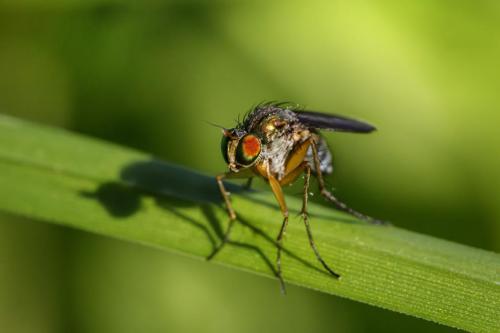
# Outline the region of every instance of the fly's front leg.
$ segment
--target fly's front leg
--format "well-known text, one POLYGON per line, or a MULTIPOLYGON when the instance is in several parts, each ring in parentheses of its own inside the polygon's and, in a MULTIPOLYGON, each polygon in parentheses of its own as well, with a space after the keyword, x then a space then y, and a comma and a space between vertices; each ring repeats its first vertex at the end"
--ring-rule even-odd
POLYGON ((217 183, 221 194, 224 201, 229 218, 229 223, 225 233, 224 234, 221 242, 212 252, 206 259, 211 260, 223 247, 229 240, 229 236, 232 228, 236 219, 236 214, 232 206, 231 199, 230 201, 229 193, 227 192, 223 183, 223 179, 229 176, 229 177, 233 175, 232 173, 224 173, 216 176, 217 183))
POLYGON ((328 272, 332 274, 336 279, 340 278, 340 275, 335 272, 328 266, 319 253, 316 247, 312 234, 310 227, 307 210, 309 190, 309 186, 311 171, 310 167, 306 166, 305 176, 304 181, 303 204, 301 212, 302 217, 304 221, 310 245, 314 252, 318 260, 328 272))
POLYGON ((311 145, 313 155, 314 163, 316 174, 318 181, 321 195, 328 201, 333 204, 334 204, 336 208, 360 219, 368 222, 374 224, 385 224, 386 222, 372 218, 372 217, 365 215, 349 207, 344 203, 339 200, 329 191, 326 188, 320 166, 320 162, 317 149, 316 143, 313 139, 311 145))

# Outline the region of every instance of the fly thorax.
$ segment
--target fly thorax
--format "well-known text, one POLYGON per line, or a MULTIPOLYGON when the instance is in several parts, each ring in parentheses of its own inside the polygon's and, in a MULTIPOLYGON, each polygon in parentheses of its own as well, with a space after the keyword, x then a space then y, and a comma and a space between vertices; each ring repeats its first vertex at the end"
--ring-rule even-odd
POLYGON ((286 162, 290 153, 293 149, 295 142, 292 134, 285 131, 284 133, 280 133, 275 135, 264 147, 262 154, 264 159, 268 162, 269 166, 269 171, 279 179, 283 179, 284 175, 286 162))

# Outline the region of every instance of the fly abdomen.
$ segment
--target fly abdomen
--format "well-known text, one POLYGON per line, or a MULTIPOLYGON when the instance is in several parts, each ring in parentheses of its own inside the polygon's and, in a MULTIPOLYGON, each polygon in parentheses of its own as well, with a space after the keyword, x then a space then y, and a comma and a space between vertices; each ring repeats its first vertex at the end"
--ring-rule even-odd
MULTIPOLYGON (((321 173, 325 174, 331 174, 333 171, 333 158, 330 150, 325 140, 321 137, 317 135, 316 142, 321 173)), ((307 154, 306 159, 311 167, 313 173, 316 173, 316 167, 315 169, 312 147, 309 147, 307 154)))

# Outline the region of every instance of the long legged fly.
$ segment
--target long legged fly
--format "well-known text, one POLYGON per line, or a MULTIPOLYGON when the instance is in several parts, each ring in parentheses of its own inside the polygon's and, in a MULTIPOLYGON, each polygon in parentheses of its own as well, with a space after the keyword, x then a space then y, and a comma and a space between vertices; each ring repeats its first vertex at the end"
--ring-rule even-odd
POLYGON ((311 174, 317 178, 321 195, 338 209, 370 223, 378 224, 382 222, 356 211, 339 200, 326 188, 323 176, 333 172, 331 152, 318 130, 327 130, 360 133, 369 133, 375 130, 374 126, 360 121, 340 116, 307 111, 289 103, 264 103, 253 108, 235 128, 224 129, 221 144, 222 154, 230 170, 216 177, 216 178, 230 221, 221 243, 206 259, 212 259, 228 240, 231 229, 237 217, 223 182, 223 178, 248 178, 250 182, 253 176, 258 176, 267 181, 279 205, 283 218, 282 224, 276 239, 277 253, 276 261, 277 275, 283 293, 285 291, 282 277, 281 258, 283 238, 288 224, 289 214, 281 186, 293 183, 300 175, 304 175, 303 202, 301 213, 307 233, 310 245, 317 259, 334 278, 339 279, 340 275, 330 268, 321 256, 313 240, 307 210, 311 174))

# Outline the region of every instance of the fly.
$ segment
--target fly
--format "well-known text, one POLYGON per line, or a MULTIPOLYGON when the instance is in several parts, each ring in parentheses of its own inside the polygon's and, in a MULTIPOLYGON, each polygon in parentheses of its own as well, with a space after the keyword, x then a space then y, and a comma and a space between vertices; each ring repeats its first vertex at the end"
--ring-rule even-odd
POLYGON ((281 257, 284 236, 288 224, 289 213, 281 186, 293 183, 299 176, 304 175, 303 201, 301 213, 305 226, 310 245, 317 259, 334 278, 339 279, 340 275, 330 268, 321 256, 314 242, 307 213, 310 179, 311 175, 317 178, 321 195, 338 209, 370 223, 380 224, 380 221, 356 211, 337 199, 326 187, 323 175, 333 173, 332 153, 318 130, 327 130, 360 133, 372 133, 376 128, 370 124, 345 117, 303 110, 289 103, 266 103, 256 106, 235 128, 224 129, 221 144, 222 154, 229 170, 216 178, 230 221, 221 243, 206 259, 213 258, 229 239, 230 231, 237 217, 223 183, 223 178, 249 178, 248 187, 255 175, 267 181, 279 205, 283 218, 282 224, 276 240, 277 251, 276 270, 282 292, 286 292, 282 276, 281 257))

